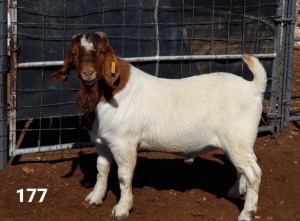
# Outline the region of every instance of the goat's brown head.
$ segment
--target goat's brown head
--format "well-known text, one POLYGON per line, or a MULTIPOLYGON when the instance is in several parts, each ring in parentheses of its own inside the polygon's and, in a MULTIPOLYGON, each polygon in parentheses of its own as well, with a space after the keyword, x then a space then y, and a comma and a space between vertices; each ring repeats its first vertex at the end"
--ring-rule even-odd
POLYGON ((71 48, 67 52, 65 56, 63 67, 56 72, 51 75, 51 79, 56 82, 62 82, 67 81, 70 70, 74 68, 76 71, 81 82, 86 86, 90 86, 94 84, 99 80, 104 79, 109 87, 116 89, 120 81, 118 71, 119 60, 116 56, 113 50, 109 44, 105 33, 101 32, 96 32, 96 33, 84 35, 80 34, 74 35, 72 41, 71 48))
POLYGON ((85 117, 88 128, 91 129, 95 116, 95 110, 98 102, 102 101, 107 102, 119 91, 125 86, 129 76, 130 65, 125 61, 117 57, 109 44, 105 33, 101 32, 96 32, 96 33, 84 35, 78 34, 73 36, 71 47, 66 53, 63 66, 56 72, 51 75, 51 79, 55 82, 63 82, 67 80, 71 69, 75 69, 80 80, 80 87, 76 98, 76 102, 80 111, 85 117))

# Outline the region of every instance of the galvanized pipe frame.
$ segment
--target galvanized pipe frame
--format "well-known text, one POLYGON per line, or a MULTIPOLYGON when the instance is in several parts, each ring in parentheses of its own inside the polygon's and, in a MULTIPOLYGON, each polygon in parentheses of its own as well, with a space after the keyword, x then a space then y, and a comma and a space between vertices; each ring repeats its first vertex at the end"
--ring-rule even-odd
POLYGON ((283 87, 284 82, 284 78, 283 73, 285 73, 285 69, 284 71, 285 65, 284 61, 285 51, 285 34, 286 32, 284 27, 286 27, 285 20, 285 11, 286 7, 285 0, 280 0, 280 2, 278 10, 278 20, 279 20, 277 24, 278 29, 277 33, 276 33, 279 39, 280 39, 279 44, 277 49, 279 53, 278 59, 277 61, 279 73, 275 73, 279 75, 279 79, 278 88, 276 88, 278 95, 278 110, 276 126, 276 132, 280 132, 282 130, 284 122, 284 118, 282 108, 283 110, 283 93, 284 85, 283 87))
POLYGON ((286 84, 286 88, 285 92, 286 102, 284 113, 285 118, 287 122, 295 121, 299 121, 300 120, 300 116, 291 116, 290 109, 291 102, 292 98, 291 93, 292 95, 292 82, 293 68, 292 70, 293 64, 294 44, 295 40, 294 35, 295 26, 296 22, 296 0, 286 1, 290 4, 286 7, 290 10, 288 10, 288 16, 292 19, 288 26, 287 34, 287 38, 288 44, 286 48, 288 57, 287 62, 288 62, 287 66, 288 70, 287 69, 286 84))
MULTIPOLYGON (((160 0, 156 0, 154 14, 155 28, 156 36, 155 34, 156 38, 156 57, 159 58, 160 54, 160 48, 159 35, 160 37, 159 32, 158 17, 159 1, 160 0)), ((159 60, 157 60, 156 65, 155 72, 155 76, 158 76, 159 70, 159 60)))
POLYGON ((8 82, 9 86, 8 107, 9 134, 9 156, 14 156, 16 149, 16 107, 17 91, 16 93, 17 87, 17 56, 18 50, 17 27, 17 0, 8 0, 8 13, 9 21, 8 19, 9 37, 9 43, 8 48, 10 52, 10 67, 9 80, 8 82))
MULTIPOLYGON (((10 37, 11 61, 10 83, 11 87, 10 95, 9 136, 10 145, 9 152, 10 156, 14 156, 33 153, 69 149, 90 146, 94 144, 88 142, 61 144, 46 146, 32 147, 24 149, 16 149, 16 91, 17 69, 20 68, 39 67, 52 66, 57 66, 62 65, 62 61, 52 61, 17 63, 17 51, 18 47, 17 36, 17 0, 9 0, 9 9, 11 33, 10 37)), ((202 60, 231 59, 241 59, 241 54, 213 55, 192 55, 170 56, 160 56, 158 50, 156 56, 142 57, 128 58, 124 58, 131 62, 143 62, 156 61, 158 65, 159 61, 173 61, 177 60, 181 61, 192 60, 202 60)), ((268 54, 255 54, 260 58, 270 58, 274 59, 274 63, 278 58, 278 54, 276 52, 268 54)), ((154 12, 156 27, 156 44, 159 48, 159 39, 157 14, 154 12)), ((270 126, 259 128, 259 132, 268 131, 274 132, 274 124, 270 124, 270 126)), ((275 111, 275 99, 271 99, 271 103, 270 116, 273 116, 275 111)), ((159 1, 160 0, 156 0, 156 11, 158 11, 159 1)), ((158 73, 158 66, 156 70, 158 73)))
POLYGON ((9 155, 13 157, 15 156, 29 154, 46 152, 63 150, 67 150, 71 149, 88 147, 92 147, 95 145, 91 142, 80 142, 76 143, 70 143, 53 145, 37 147, 28 147, 30 148, 17 149, 12 152, 9 153, 12 155, 9 155))
MULTIPOLYGON (((272 80, 271 89, 271 93, 269 110, 268 115, 270 131, 273 133, 276 132, 276 128, 278 121, 279 116, 278 115, 278 111, 276 105, 277 105, 278 91, 278 72, 280 56, 282 37, 281 38, 282 28, 282 23, 278 22, 276 22, 275 35, 274 47, 274 51, 276 54, 275 58, 274 56, 272 71, 272 75, 271 82, 272 80)), ((282 18, 283 9, 282 5, 284 0, 278 0, 279 4, 279 6, 276 11, 276 18, 282 18)))
POLYGON ((286 122, 295 121, 300 120, 300 116, 290 116, 291 93, 292 79, 292 73, 294 46, 294 35, 296 15, 296 0, 292 0, 286 1, 282 0, 280 5, 282 6, 281 11, 282 9, 282 14, 279 20, 281 27, 281 39, 280 52, 281 50, 280 75, 279 91, 278 102, 278 122, 276 132, 281 132, 283 129, 286 122))
MULTIPOLYGON (((225 60, 236 59, 240 59, 242 58, 242 54, 227 54, 225 55, 189 55, 167 56, 162 56, 156 55, 158 56, 138 57, 132 57, 124 58, 124 60, 135 63, 145 62, 149 62, 170 61, 177 61, 206 60, 225 60)), ((19 68, 25 68, 40 67, 61 66, 63 65, 63 61, 47 61, 43 62, 30 62, 18 63, 17 66, 19 68)), ((259 58, 276 58, 277 54, 275 53, 270 53, 266 54, 253 54, 259 58)))

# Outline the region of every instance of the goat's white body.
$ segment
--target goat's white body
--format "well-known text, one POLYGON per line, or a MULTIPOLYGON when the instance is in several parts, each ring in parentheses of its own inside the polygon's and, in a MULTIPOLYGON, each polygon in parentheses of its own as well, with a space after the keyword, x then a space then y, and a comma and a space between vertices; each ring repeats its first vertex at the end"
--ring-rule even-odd
POLYGON ((248 191, 244 209, 239 217, 239 221, 246 220, 251 220, 256 208, 261 171, 256 162, 256 158, 253 152, 253 146, 256 138, 258 125, 261 116, 262 106, 262 93, 265 89, 266 79, 265 71, 257 59, 252 57, 249 67, 254 74, 254 81, 247 81, 235 75, 226 73, 215 73, 174 80, 157 78, 143 72, 131 65, 130 77, 125 87, 108 102, 99 102, 96 111, 97 116, 92 131, 90 131, 91 139, 97 144, 99 156, 97 165, 99 171, 98 180, 93 192, 88 195, 86 199, 91 203, 100 204, 105 194, 109 167, 113 158, 116 160, 119 168, 118 172, 120 180, 121 194, 121 199, 113 211, 113 215, 118 218, 127 216, 132 205, 131 181, 136 161, 136 154, 137 150, 170 152, 191 158, 217 147, 222 148, 240 173, 240 178, 228 194, 236 197, 248 191))
POLYGON ((242 129, 244 133, 248 134, 247 130, 256 137, 258 120, 261 116, 262 100, 262 95, 255 90, 252 83, 232 74, 224 73, 214 73, 191 77, 179 80, 161 79, 147 74, 132 66, 131 69, 130 79, 125 88, 121 91, 108 103, 99 103, 97 107, 97 115, 100 123, 97 132, 98 142, 111 145, 116 142, 130 142, 136 145, 137 150, 171 152, 181 154, 194 154, 201 151, 208 146, 222 147, 227 138, 230 133, 237 135, 242 129))

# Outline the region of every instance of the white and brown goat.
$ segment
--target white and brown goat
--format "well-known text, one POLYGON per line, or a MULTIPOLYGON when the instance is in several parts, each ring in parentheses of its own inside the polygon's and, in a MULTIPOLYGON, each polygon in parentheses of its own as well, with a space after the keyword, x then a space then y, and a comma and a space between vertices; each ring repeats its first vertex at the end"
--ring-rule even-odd
POLYGON ((56 82, 65 82, 72 67, 76 69, 80 83, 80 87, 77 97, 77 105, 86 119, 91 139, 96 145, 98 154, 97 165, 98 173, 96 185, 93 190, 85 199, 91 204, 101 205, 107 189, 107 179, 113 159, 117 162, 121 194, 118 204, 113 209, 112 214, 116 219, 127 217, 133 206, 132 181, 137 158, 137 151, 157 151, 174 153, 190 159, 215 148, 222 148, 237 170, 239 175, 235 184, 228 192, 229 196, 236 197, 246 194, 244 207, 238 218, 239 221, 248 221, 252 219, 257 209, 258 195, 261 178, 261 170, 257 163, 253 148, 257 136, 258 126, 261 116, 263 95, 266 85, 266 72, 259 60, 251 55, 244 55, 243 58, 254 75, 253 81, 247 81, 236 75, 218 72, 174 80, 158 78, 141 71, 115 55, 104 33, 99 32, 85 35, 79 34, 74 36, 70 50, 66 54, 63 67, 51 76, 52 80, 56 82))

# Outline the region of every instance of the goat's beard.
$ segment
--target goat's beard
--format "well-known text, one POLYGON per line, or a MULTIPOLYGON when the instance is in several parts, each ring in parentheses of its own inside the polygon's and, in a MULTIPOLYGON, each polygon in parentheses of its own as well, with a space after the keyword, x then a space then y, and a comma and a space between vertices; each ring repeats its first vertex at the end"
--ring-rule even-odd
POLYGON ((93 122, 95 118, 95 110, 99 101, 101 97, 98 82, 95 83, 89 86, 85 85, 85 83, 81 82, 80 84, 80 88, 77 94, 76 102, 79 109, 81 113, 84 116, 88 129, 92 129, 93 122))

